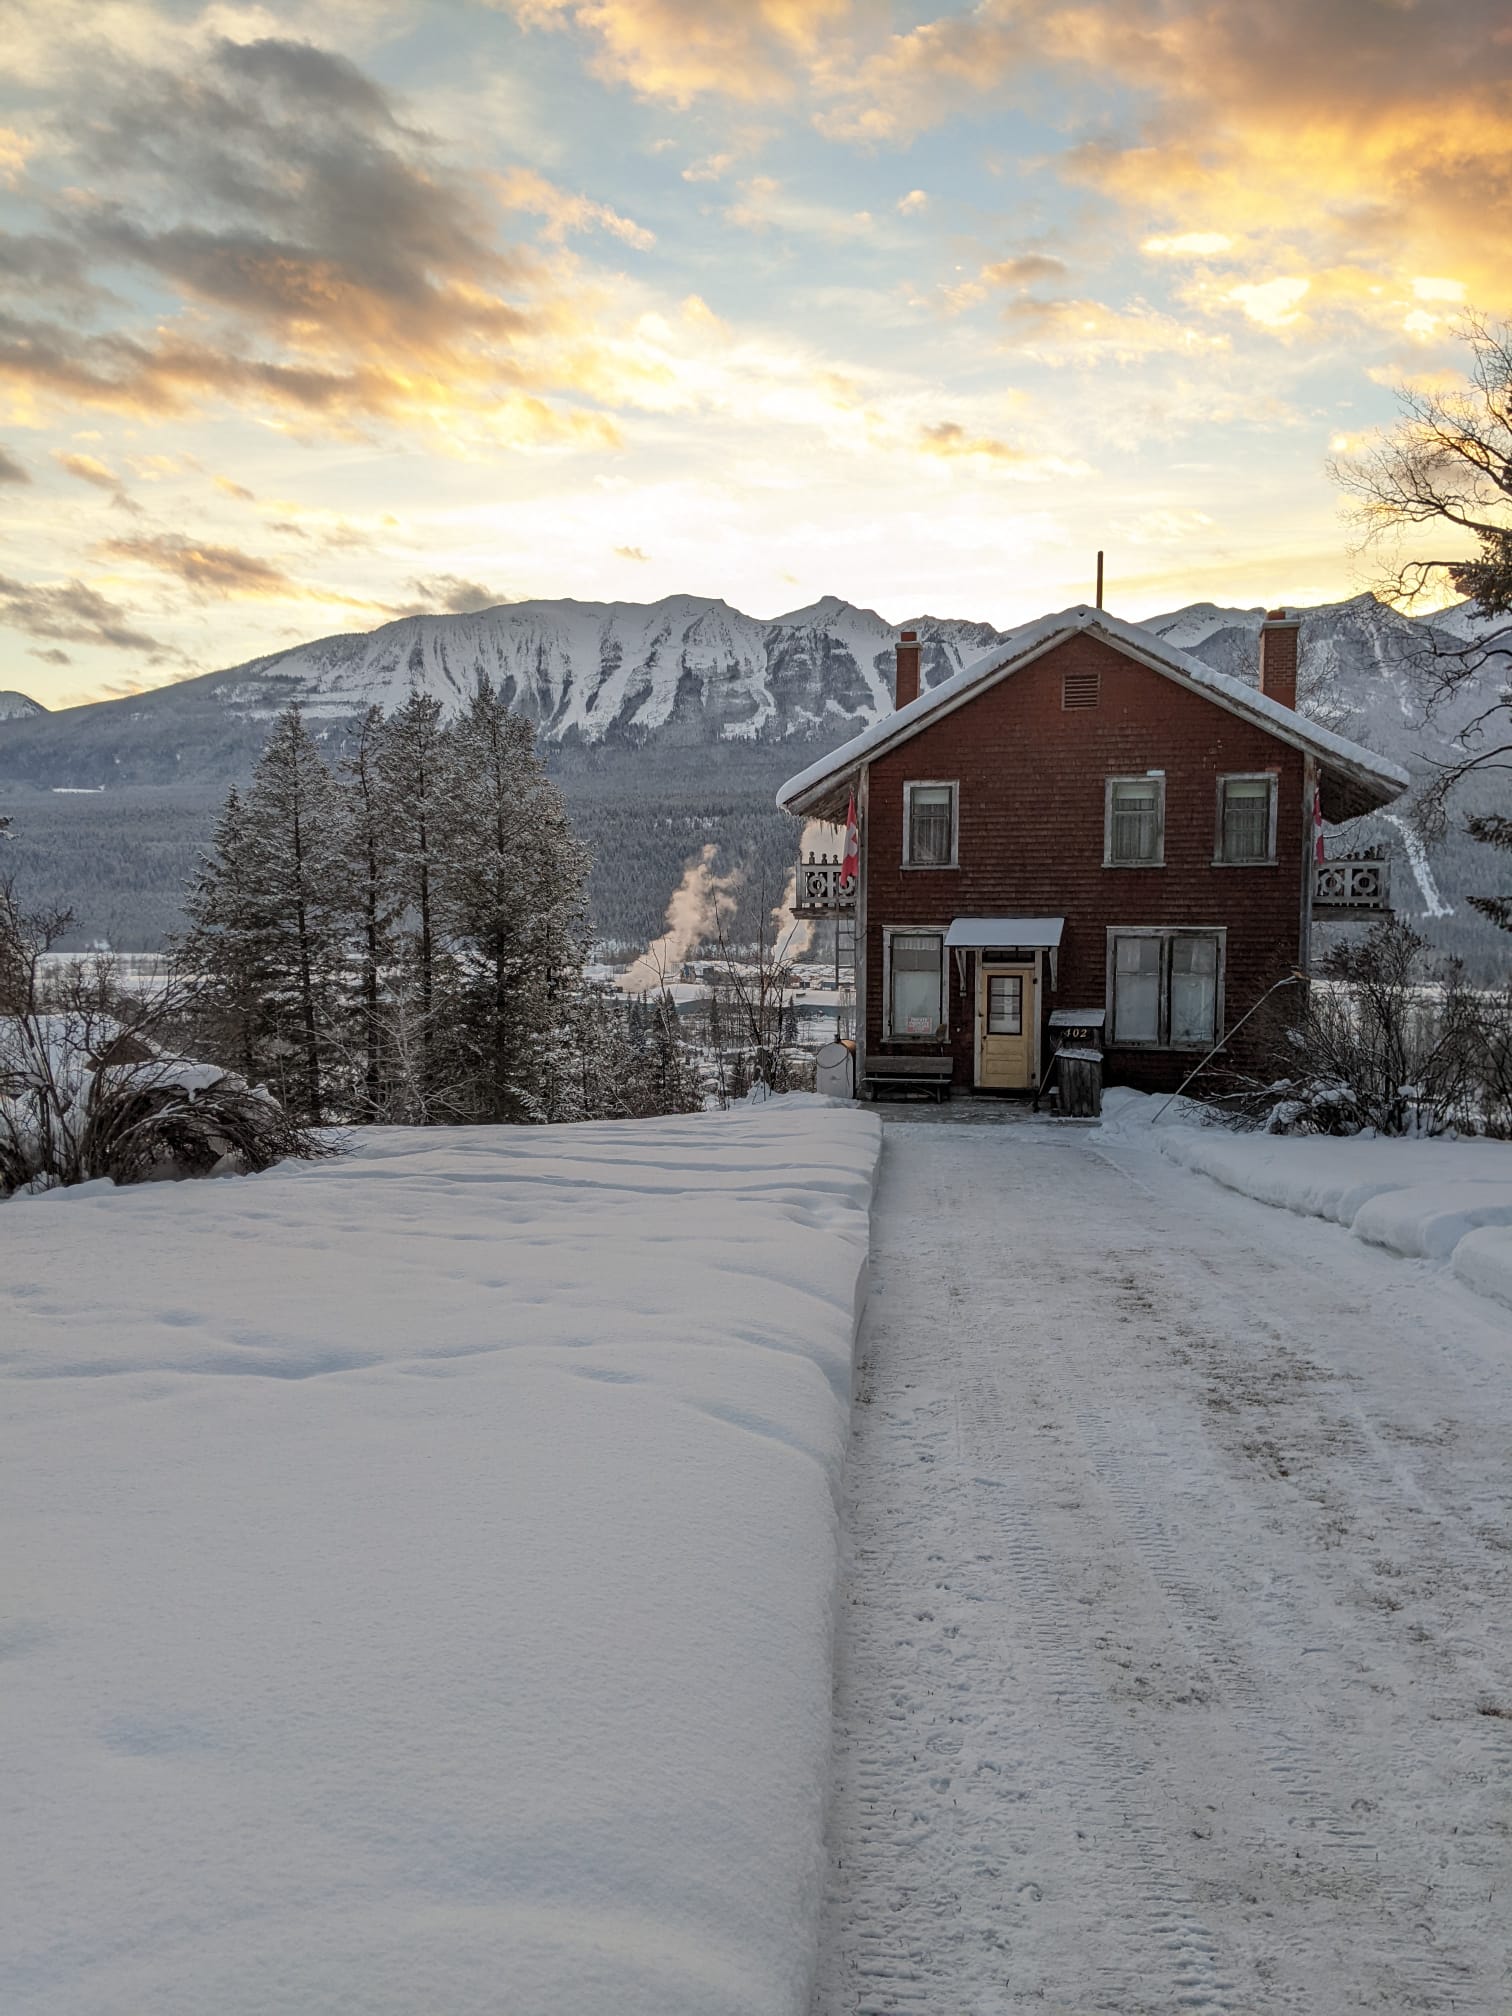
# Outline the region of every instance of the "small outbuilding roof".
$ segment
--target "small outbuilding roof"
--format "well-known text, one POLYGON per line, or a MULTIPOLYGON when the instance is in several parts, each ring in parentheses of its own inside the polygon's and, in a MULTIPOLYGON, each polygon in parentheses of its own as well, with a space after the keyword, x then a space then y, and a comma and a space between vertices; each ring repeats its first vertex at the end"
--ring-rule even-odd
POLYGON ((991 947, 1054 948, 1060 945, 1065 922, 1064 918, 999 918, 962 917, 952 920, 945 940, 947 948, 984 949, 991 947))
POLYGON ((1153 634, 1102 609, 1079 605, 1021 626, 954 675, 878 721, 784 783, 776 795, 780 810, 823 816, 844 808, 844 789, 859 767, 1071 636, 1089 633, 1131 658, 1199 692, 1228 711, 1255 724, 1316 758, 1326 776, 1338 781, 1339 816, 1352 816, 1392 801, 1410 786, 1409 775, 1398 765, 1353 742, 1153 634))

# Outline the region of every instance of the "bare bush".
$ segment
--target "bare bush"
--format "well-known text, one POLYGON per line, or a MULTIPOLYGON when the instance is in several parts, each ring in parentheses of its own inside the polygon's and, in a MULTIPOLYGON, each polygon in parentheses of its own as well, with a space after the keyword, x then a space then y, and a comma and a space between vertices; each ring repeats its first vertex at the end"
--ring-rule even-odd
POLYGON ((1379 924, 1362 941, 1336 949, 1288 1017, 1278 1017, 1262 1050, 1262 1071, 1237 1081, 1229 1098, 1237 1113, 1274 1131, 1349 1135, 1368 1129, 1383 1135, 1512 1132, 1512 990, 1491 993, 1468 986, 1458 962, 1432 961, 1425 941, 1398 921, 1379 924))

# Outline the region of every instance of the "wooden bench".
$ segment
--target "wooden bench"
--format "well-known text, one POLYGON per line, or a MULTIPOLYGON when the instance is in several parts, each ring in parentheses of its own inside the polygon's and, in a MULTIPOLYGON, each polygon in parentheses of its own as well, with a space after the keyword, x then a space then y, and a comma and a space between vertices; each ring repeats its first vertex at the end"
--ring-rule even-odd
POLYGON ((866 1060, 865 1096, 874 1101, 882 1090, 898 1093, 916 1093, 943 1101, 950 1095, 954 1064, 951 1055, 902 1054, 897 1056, 869 1055, 866 1060))

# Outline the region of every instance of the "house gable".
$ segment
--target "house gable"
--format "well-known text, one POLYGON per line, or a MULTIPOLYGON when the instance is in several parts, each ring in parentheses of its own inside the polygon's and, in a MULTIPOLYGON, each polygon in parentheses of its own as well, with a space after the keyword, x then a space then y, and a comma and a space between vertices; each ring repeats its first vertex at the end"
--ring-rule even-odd
MULTIPOLYGON (((1131 625, 1100 610, 1080 608, 1024 626, 971 665, 877 723, 784 784, 776 796, 780 809, 811 816, 834 817, 843 809, 848 782, 862 766, 920 735, 930 724, 977 703, 1002 683, 1017 679, 1046 656, 1079 639, 1099 648, 1121 663, 1140 666, 1175 689, 1197 696, 1202 705, 1247 723, 1271 739, 1311 755, 1319 765, 1325 792, 1324 814, 1333 819, 1355 816, 1392 800, 1408 786, 1408 776, 1395 765, 1131 625)), ((1095 709, 1078 707, 1065 711, 1086 715, 1095 709)))

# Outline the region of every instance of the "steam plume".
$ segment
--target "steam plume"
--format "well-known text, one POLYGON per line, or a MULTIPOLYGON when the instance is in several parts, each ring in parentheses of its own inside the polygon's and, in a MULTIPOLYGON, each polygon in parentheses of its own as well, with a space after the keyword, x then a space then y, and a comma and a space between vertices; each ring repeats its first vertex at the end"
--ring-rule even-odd
POLYGON ((733 913, 744 875, 739 867, 719 876, 712 866, 718 850, 713 843, 705 843, 698 858, 688 863, 680 884, 670 900, 665 917, 667 930, 649 946, 620 977, 618 985, 627 993, 644 993, 663 986, 697 944, 716 933, 721 922, 733 913))

